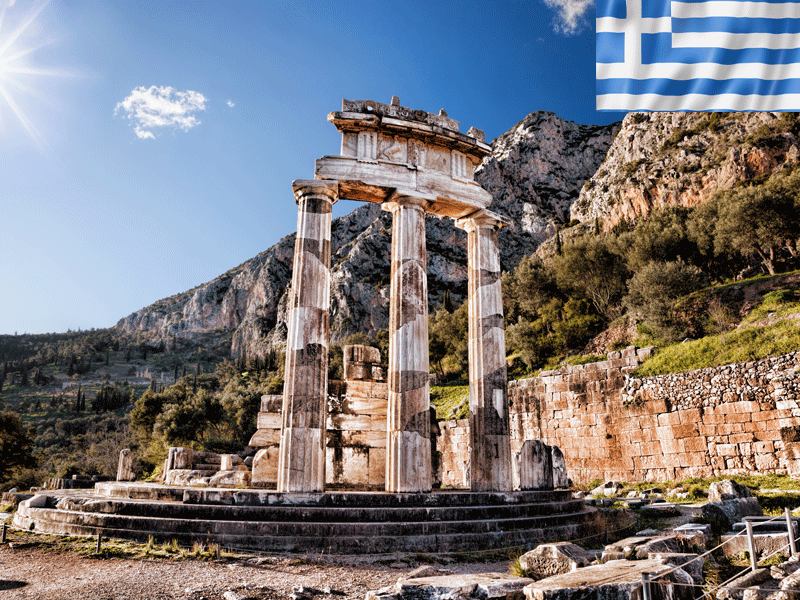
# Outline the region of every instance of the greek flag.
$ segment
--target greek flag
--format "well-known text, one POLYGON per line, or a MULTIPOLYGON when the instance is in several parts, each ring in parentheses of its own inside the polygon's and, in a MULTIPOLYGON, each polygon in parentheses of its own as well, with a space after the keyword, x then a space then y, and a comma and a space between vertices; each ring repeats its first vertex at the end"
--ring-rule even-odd
POLYGON ((596 39, 596 110, 633 111, 800 111, 800 0, 597 0, 596 39))

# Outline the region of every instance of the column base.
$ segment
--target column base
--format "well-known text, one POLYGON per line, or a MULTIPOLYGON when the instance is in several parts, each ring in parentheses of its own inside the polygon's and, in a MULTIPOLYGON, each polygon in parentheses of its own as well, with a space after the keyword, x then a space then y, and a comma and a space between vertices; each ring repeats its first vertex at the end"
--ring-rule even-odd
POLYGON ((509 435, 484 435, 478 448, 480 455, 473 449, 472 453, 470 475, 470 490, 474 492, 510 491, 513 485, 510 440, 509 435))
POLYGON ((430 492, 432 488, 430 469, 431 461, 431 442, 415 431, 389 431, 387 442, 387 463, 386 492, 430 492))
POLYGON ((281 437, 278 476, 278 492, 324 492, 325 472, 324 468, 326 431, 316 428, 302 428, 292 427, 283 429, 281 437))

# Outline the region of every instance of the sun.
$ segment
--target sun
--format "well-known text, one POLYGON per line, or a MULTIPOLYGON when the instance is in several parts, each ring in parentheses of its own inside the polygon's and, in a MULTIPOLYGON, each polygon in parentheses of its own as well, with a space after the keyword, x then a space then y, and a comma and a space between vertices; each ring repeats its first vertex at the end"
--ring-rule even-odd
POLYGON ((38 146, 44 147, 44 139, 25 111, 23 99, 38 95, 35 85, 37 78, 66 75, 66 73, 55 70, 36 67, 33 61, 34 53, 49 43, 47 42, 30 45, 21 41, 30 30, 48 3, 47 1, 25 15, 16 5, 14 0, 0 0, 0 127, 3 131, 11 121, 18 121, 27 133, 38 146))

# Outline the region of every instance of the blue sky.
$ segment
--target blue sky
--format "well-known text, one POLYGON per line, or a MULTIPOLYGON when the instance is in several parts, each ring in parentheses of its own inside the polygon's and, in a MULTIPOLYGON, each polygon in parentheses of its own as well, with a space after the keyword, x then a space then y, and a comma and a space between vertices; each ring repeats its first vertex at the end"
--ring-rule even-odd
MULTIPOLYGON (((620 114, 595 112, 593 5, 585 0, 529 0, 501 2, 243 2, 180 1, 134 2, 0 0, 3 18, 0 24, 0 258, 0 333, 36 333, 105 327, 156 300, 199 285, 256 255, 296 229, 296 210, 291 191, 292 179, 313 178, 314 159, 339 152, 339 135, 325 116, 341 107, 341 98, 386 101, 398 94, 402 105, 434 112, 444 107, 464 131, 475 125, 492 140, 534 110, 548 110, 575 122, 605 124, 621 118, 620 114)), ((347 213, 357 205, 340 201, 336 215, 347 213)))

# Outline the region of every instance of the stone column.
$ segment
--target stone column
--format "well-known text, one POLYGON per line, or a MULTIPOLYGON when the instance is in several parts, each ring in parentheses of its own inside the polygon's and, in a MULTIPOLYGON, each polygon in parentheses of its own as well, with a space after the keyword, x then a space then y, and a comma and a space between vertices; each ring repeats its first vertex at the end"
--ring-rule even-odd
POLYGON ((468 232, 468 259, 469 273, 468 296, 469 348, 470 468, 470 487, 472 491, 507 491, 512 489, 512 469, 510 445, 505 342, 498 237, 498 230, 504 223, 489 215, 480 215, 459 220, 457 225, 468 232))
POLYGON ((383 206, 393 213, 393 227, 391 269, 391 290, 389 332, 388 399, 386 473, 386 492, 426 492, 432 490, 429 397, 429 367, 425 212, 426 201, 418 198, 398 197, 383 206))
POLYGON ((281 435, 278 466, 278 492, 320 492, 324 490, 327 404, 328 339, 329 333, 331 209, 338 197, 338 183, 330 181, 298 180, 292 183, 298 208, 298 224, 287 318, 288 332, 286 351, 281 435))

